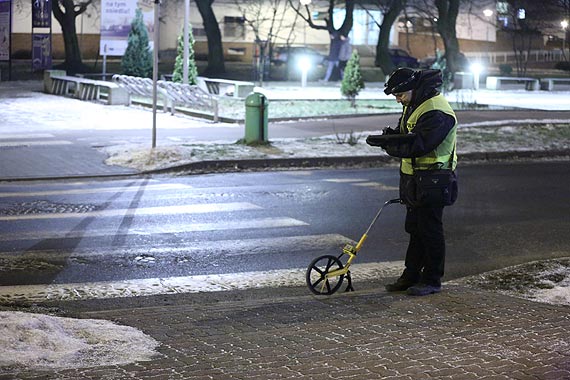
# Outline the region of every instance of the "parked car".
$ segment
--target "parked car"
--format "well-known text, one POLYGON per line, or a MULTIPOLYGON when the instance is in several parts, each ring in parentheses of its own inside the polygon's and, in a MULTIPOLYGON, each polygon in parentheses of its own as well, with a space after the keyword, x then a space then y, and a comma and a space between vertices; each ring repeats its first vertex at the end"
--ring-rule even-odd
POLYGON ((300 46, 281 46, 274 49, 273 55, 270 62, 278 66, 284 64, 290 64, 297 65, 297 63, 301 57, 307 57, 310 61, 313 66, 323 65, 326 61, 327 57, 315 49, 310 47, 300 46))
POLYGON ((419 67, 418 59, 412 56, 406 51, 402 49, 396 48, 390 48, 389 51, 390 57, 394 65, 398 67, 406 67, 415 68, 419 67))
MULTIPOLYGON (((469 61, 466 56, 462 53, 459 53, 459 58, 458 67, 459 71, 469 71, 469 67, 470 65, 469 61)), ((419 61, 419 67, 423 69, 428 69, 432 67, 436 60, 436 57, 432 56, 431 56, 424 58, 419 61)))

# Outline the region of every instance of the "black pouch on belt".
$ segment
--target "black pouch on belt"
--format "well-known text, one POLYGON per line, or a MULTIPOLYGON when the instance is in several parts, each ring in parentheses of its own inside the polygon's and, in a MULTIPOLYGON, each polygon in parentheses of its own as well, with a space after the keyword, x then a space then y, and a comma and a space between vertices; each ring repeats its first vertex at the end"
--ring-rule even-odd
POLYGON ((441 169, 437 170, 417 170, 413 173, 416 184, 416 198, 414 207, 437 207, 450 206, 456 201, 458 194, 458 188, 457 177, 454 171, 447 169, 441 169))

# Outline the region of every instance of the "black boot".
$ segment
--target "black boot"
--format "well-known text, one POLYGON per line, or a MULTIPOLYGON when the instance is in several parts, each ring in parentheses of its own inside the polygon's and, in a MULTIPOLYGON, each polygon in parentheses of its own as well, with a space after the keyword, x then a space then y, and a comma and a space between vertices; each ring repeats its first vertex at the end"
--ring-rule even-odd
POLYGON ((417 296, 423 296, 431 294, 433 294, 441 292, 441 285, 433 284, 428 284, 421 283, 414 285, 415 286, 408 287, 407 292, 408 295, 417 296))
POLYGON ((415 283, 408 280, 401 278, 399 278, 396 282, 389 284, 385 284, 385 289, 389 292, 398 292, 405 291, 409 288, 416 284, 415 283))

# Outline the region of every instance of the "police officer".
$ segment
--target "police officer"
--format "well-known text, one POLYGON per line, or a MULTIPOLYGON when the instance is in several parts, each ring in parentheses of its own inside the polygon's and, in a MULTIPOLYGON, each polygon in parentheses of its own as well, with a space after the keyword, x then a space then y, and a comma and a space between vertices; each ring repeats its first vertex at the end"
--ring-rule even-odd
POLYGON ((401 134, 409 137, 404 139, 392 139, 379 145, 391 156, 401 158, 400 173, 400 197, 407 207, 405 230, 410 236, 405 262, 405 269, 396 282, 385 285, 388 292, 406 291, 409 295, 421 296, 440 292, 445 260, 445 241, 442 221, 443 207, 417 206, 414 201, 416 194, 416 183, 413 175, 415 170, 455 169, 457 161, 455 152, 457 119, 453 110, 438 89, 442 84, 442 74, 440 70, 421 70, 417 71, 407 68, 400 68, 393 72, 385 84, 384 93, 395 96, 397 102, 404 106, 397 129, 385 128, 384 134, 401 134))

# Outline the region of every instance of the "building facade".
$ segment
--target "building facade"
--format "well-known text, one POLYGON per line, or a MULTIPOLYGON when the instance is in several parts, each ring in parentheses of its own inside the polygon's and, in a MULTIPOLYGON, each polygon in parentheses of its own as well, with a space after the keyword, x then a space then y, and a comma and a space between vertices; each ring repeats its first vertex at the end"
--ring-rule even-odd
MULTIPOLYGON (((257 51, 256 40, 271 39, 273 45, 309 45, 325 54, 328 50, 329 37, 327 31, 313 29, 297 15, 285 0, 261 0, 257 1, 217 0, 213 3, 213 9, 220 27, 226 60, 251 62, 257 51)), ((433 56, 436 49, 443 50, 443 45, 434 28, 433 19, 407 11, 392 27, 390 41, 392 46, 403 48, 418 58, 433 56)), ((480 10, 462 9, 457 21, 456 31, 462 51, 485 51, 493 48, 496 42, 495 17, 485 18, 480 10)), ((374 57, 382 14, 379 9, 364 9, 357 6, 354 12, 354 23, 350 36, 352 42, 364 58, 374 57)), ((184 0, 165 0, 160 6, 160 45, 161 59, 174 59, 177 37, 181 32, 184 19, 184 0)), ((79 43, 84 60, 100 59, 100 20, 101 0, 95 0, 85 13, 77 17, 76 24, 79 43)), ((15 0, 13 16, 12 45, 12 59, 29 58, 31 49, 31 3, 26 0, 15 0)), ((199 59, 207 55, 206 37, 202 20, 194 1, 190 1, 190 21, 193 27, 196 54, 199 59)), ((59 25, 54 18, 52 24, 52 50, 54 59, 61 59, 64 55, 63 41, 59 25)), ((315 24, 323 24, 329 2, 316 0, 310 6, 315 24)), ((334 21, 337 26, 344 19, 344 9, 339 8, 334 11, 334 21)))

